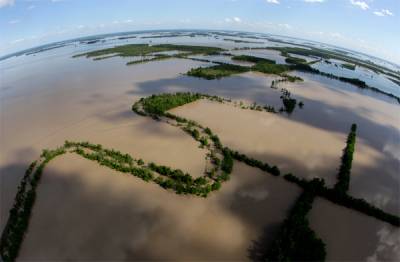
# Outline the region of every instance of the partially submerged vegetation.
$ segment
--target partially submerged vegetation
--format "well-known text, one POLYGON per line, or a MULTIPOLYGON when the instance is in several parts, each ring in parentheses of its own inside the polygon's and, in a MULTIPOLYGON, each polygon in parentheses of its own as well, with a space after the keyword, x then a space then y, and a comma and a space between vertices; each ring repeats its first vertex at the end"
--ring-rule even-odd
POLYGON ((345 64, 341 64, 341 67, 351 70, 355 70, 356 66, 354 64, 344 63, 345 64))
POLYGON ((394 99, 399 103, 400 103, 400 97, 397 96, 391 93, 386 92, 379 89, 375 87, 372 87, 368 85, 363 81, 359 79, 355 78, 350 78, 337 76, 332 74, 323 72, 315 68, 314 68, 307 64, 300 63, 292 66, 292 69, 308 73, 316 74, 332 79, 339 80, 339 81, 351 84, 359 88, 368 90, 385 95, 394 99))
POLYGON ((259 63, 263 62, 264 63, 275 64, 277 63, 273 60, 268 59, 254 56, 244 55, 237 55, 232 57, 232 60, 242 61, 255 63, 259 63))
POLYGON ((286 63, 291 64, 307 63, 308 62, 304 59, 296 57, 295 57, 290 56, 286 58, 285 61, 286 63))
MULTIPOLYGON (((400 103, 400 97, 395 95, 367 85, 364 81, 354 78, 341 77, 320 71, 310 66, 311 63, 306 63, 305 59, 290 56, 290 53, 300 55, 318 57, 327 61, 332 58, 340 59, 346 62, 343 66, 350 69, 358 65, 369 68, 368 65, 378 71, 398 80, 400 79, 395 73, 388 72, 384 72, 367 63, 366 65, 357 60, 349 60, 348 56, 338 57, 338 53, 314 48, 308 49, 296 47, 270 47, 269 49, 280 51, 282 55, 287 57, 286 59, 287 65, 279 64, 272 60, 258 57, 245 55, 233 56, 232 60, 252 62, 256 64, 251 67, 242 66, 223 63, 218 63, 215 66, 194 68, 186 73, 191 76, 203 78, 210 80, 225 77, 250 71, 254 71, 269 74, 273 74, 283 76, 289 71, 296 70, 317 74, 351 84, 361 88, 366 89, 383 94, 395 99, 400 103)), ((191 55, 205 54, 205 55, 219 54, 225 50, 217 47, 166 44, 153 45, 141 44, 129 44, 100 50, 93 51, 73 56, 78 57, 84 56, 96 60, 101 60, 116 56, 129 57, 142 56, 140 60, 128 62, 127 65, 131 65, 140 63, 166 59, 171 58, 187 58, 191 55), (153 54, 166 51, 178 51, 186 53, 171 55, 155 55, 157 57, 145 58, 153 54)), ((205 59, 201 59, 189 58, 194 60, 212 62, 205 59)))
POLYGON ((400 75, 396 71, 386 68, 380 66, 369 61, 365 61, 357 58, 348 56, 347 53, 318 48, 314 47, 304 46, 304 48, 298 47, 269 47, 269 49, 280 51, 283 56, 287 56, 290 54, 294 54, 312 57, 318 57, 326 60, 331 59, 335 59, 343 61, 347 63, 347 64, 351 64, 355 66, 361 66, 376 72, 379 73, 386 74, 400 81, 400 75))
MULTIPOLYGON (((309 189, 304 190, 298 199, 287 217, 281 226, 279 233, 273 242, 265 257, 261 257, 261 261, 324 261, 326 257, 326 252, 325 245, 321 239, 317 237, 314 231, 310 227, 307 217, 308 213, 311 211, 313 202, 316 196, 311 185, 309 189)), ((313 183, 320 183, 320 180, 315 179, 310 182, 309 186, 313 183)))
MULTIPOLYGON (((319 197, 321 197, 334 203, 351 209, 385 222, 397 227, 400 227, 400 217, 386 212, 374 206, 363 199, 353 197, 347 194, 343 194, 336 189, 328 188, 324 183, 314 184, 313 189, 319 197)), ((297 177, 291 174, 285 174, 284 179, 297 185, 303 188, 309 188, 311 184, 308 180, 297 177)), ((320 181, 324 182, 323 180, 320 181)))
MULTIPOLYGON (((176 51, 187 52, 187 55, 202 54, 208 54, 223 51, 223 49, 217 47, 197 46, 185 45, 163 44, 156 45, 140 44, 129 44, 127 45, 117 46, 115 47, 93 51, 76 55, 72 57, 79 57, 84 56, 88 58, 93 58, 101 56, 113 54, 114 55, 123 57, 142 56, 149 55, 153 53, 168 51, 176 51)), ((175 57, 174 55, 169 57, 175 57)))
MULTIPOLYGON (((147 58, 146 56, 142 57, 142 59, 136 60, 131 61, 126 63, 126 65, 131 65, 143 63, 155 61, 158 61, 167 59, 171 58, 171 56, 165 55, 155 55, 155 56, 151 58, 147 58)), ((97 58, 93 59, 96 60, 96 59, 97 58)))
POLYGON ((265 42, 255 41, 242 40, 227 38, 222 39, 225 41, 229 41, 237 43, 247 43, 258 44, 262 44, 265 42))
POLYGON ((357 126, 356 124, 352 124, 350 133, 348 135, 346 143, 346 147, 343 150, 343 154, 341 160, 341 164, 339 170, 338 177, 338 181, 335 186, 335 190, 336 190, 341 193, 344 194, 348 191, 350 183, 350 174, 352 165, 353 157, 354 149, 355 151, 356 135, 357 126))
POLYGON ((16 259, 26 231, 27 231, 29 225, 29 221, 36 198, 36 191, 44 169, 48 162, 60 155, 66 153, 65 148, 61 147, 54 150, 44 150, 39 160, 32 162, 26 171, 24 176, 21 181, 12 207, 9 213, 9 217, 2 233, 0 241, 0 252, 1 258, 5 261, 14 261, 16 259))
POLYGON ((282 95, 280 97, 283 103, 284 107, 283 107, 279 110, 282 112, 284 111, 290 114, 293 112, 297 104, 297 100, 293 98, 291 98, 291 94, 288 90, 283 88, 281 91, 282 95))
MULTIPOLYGON (((44 150, 39 160, 32 163, 28 168, 21 182, 5 228, 2 234, 0 242, 0 250, 1 258, 6 261, 13 261, 17 258, 18 252, 29 224, 29 220, 36 196, 36 190, 46 164, 56 157, 66 153, 74 153, 99 164, 126 174, 132 175, 145 181, 155 183, 164 188, 179 194, 189 194, 202 197, 206 197, 213 191, 219 190, 223 182, 228 181, 234 166, 234 159, 260 169, 274 176, 280 176, 281 172, 278 167, 259 161, 239 152, 223 146, 217 135, 212 132, 210 128, 204 127, 194 121, 171 114, 168 110, 203 98, 222 103, 234 104, 228 99, 202 94, 182 93, 155 95, 141 99, 132 106, 133 111, 143 116, 147 116, 179 128, 190 135, 199 142, 199 146, 207 150, 207 160, 212 168, 206 168, 203 176, 196 178, 181 170, 153 163, 146 163, 141 159, 136 159, 130 155, 116 150, 103 148, 102 145, 85 142, 76 142, 66 141, 64 145, 54 150, 44 150)), ((313 201, 316 196, 322 197, 336 204, 347 207, 399 227, 400 220, 398 216, 387 213, 363 200, 352 197, 347 194, 349 176, 350 170, 349 165, 354 148, 356 126, 353 125, 349 134, 345 151, 346 156, 342 157, 343 175, 338 176, 339 181, 337 185, 344 184, 331 189, 325 186, 324 179, 305 180, 290 174, 283 175, 285 179, 300 186, 304 191, 282 225, 281 230, 265 258, 269 260, 279 260, 324 261, 326 254, 325 245, 310 228, 307 219, 307 214, 311 210, 313 201)))
POLYGON ((242 73, 251 71, 255 71, 267 74, 272 74, 281 75, 286 72, 290 69, 287 65, 278 64, 274 61, 269 59, 251 56, 243 55, 238 56, 233 56, 231 60, 250 62, 256 64, 250 67, 246 66, 235 65, 223 63, 218 63, 218 65, 207 67, 192 68, 186 75, 202 78, 209 80, 216 79, 242 73))
POLYGON ((248 67, 238 66, 240 65, 224 64, 219 64, 217 65, 208 67, 204 67, 194 68, 188 71, 187 75, 195 77, 204 78, 208 80, 217 79, 235 74, 237 74, 247 72, 250 70, 248 67))

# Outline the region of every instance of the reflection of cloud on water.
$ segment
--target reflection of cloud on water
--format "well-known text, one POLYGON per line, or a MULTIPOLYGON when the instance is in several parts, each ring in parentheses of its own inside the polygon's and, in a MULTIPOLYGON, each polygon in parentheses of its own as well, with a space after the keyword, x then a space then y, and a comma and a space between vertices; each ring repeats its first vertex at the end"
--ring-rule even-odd
POLYGON ((389 154, 395 159, 399 161, 400 161, 400 144, 398 143, 393 143, 393 141, 389 141, 389 143, 385 144, 383 148, 383 152, 387 154, 389 154))
POLYGON ((239 195, 244 198, 249 198, 253 199, 257 201, 261 201, 264 200, 268 197, 269 193, 267 190, 263 189, 257 190, 258 189, 254 189, 250 190, 243 190, 239 191, 239 195))
POLYGON ((391 199, 390 195, 392 195, 390 191, 386 190, 384 190, 384 188, 380 189, 383 191, 383 190, 386 191, 386 192, 375 194, 372 200, 372 202, 374 205, 379 207, 382 208, 386 207, 388 203, 389 203, 391 199))
POLYGON ((385 224, 377 233, 378 238, 379 242, 375 251, 371 256, 367 258, 368 262, 380 261, 387 260, 400 261, 400 229, 393 230, 393 228, 385 224))

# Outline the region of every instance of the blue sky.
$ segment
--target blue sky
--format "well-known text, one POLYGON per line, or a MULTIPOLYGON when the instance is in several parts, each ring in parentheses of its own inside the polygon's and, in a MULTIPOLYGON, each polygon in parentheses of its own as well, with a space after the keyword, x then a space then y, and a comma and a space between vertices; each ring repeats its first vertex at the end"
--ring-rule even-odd
POLYGON ((400 64, 400 0, 0 0, 0 56, 6 54, 42 44, 86 35, 134 30, 186 28, 211 29, 224 29, 271 33, 291 36, 320 41, 368 53, 400 64))

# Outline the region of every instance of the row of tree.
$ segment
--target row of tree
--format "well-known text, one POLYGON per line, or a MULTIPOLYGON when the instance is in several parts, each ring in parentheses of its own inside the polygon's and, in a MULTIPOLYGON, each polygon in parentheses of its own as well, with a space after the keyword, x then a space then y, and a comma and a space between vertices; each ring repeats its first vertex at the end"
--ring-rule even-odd
POLYGON ((152 163, 145 165, 142 159, 134 160, 131 156, 112 149, 105 149, 96 145, 85 142, 78 143, 68 142, 69 148, 76 147, 73 151, 87 159, 98 162, 100 164, 123 173, 128 173, 140 178, 147 182, 152 181, 158 184, 165 189, 170 189, 174 191, 178 194, 191 194, 205 197, 212 191, 218 190, 221 186, 221 182, 225 181, 229 179, 224 173, 213 182, 205 177, 201 177, 194 179, 190 174, 186 173, 179 169, 173 169, 169 167, 152 163), (161 176, 156 177, 153 172, 157 173, 161 176), (84 150, 89 150, 93 152, 87 152, 84 150))
POLYGON ((26 231, 27 230, 33 207, 36 197, 36 190, 43 172, 43 170, 47 163, 56 157, 65 153, 65 147, 61 147, 54 150, 44 150, 41 156, 41 163, 37 166, 38 162, 36 161, 31 164, 26 171, 24 176, 21 181, 12 207, 9 213, 9 217, 6 225, 4 228, 0 241, 0 256, 5 261, 14 261, 16 259, 26 231))
POLYGON ((355 78, 340 77, 332 74, 330 73, 326 73, 314 68, 307 64, 296 64, 291 66, 291 69, 300 71, 307 72, 324 76, 328 78, 335 79, 343 82, 348 83, 363 89, 367 89, 376 92, 390 97, 397 100, 398 103, 400 103, 400 97, 397 96, 391 93, 386 92, 379 89, 375 87, 372 87, 368 85, 363 81, 359 79, 355 78))
POLYGON ((317 195, 326 199, 332 202, 349 208, 360 212, 391 224, 398 227, 400 226, 400 217, 386 212, 372 205, 363 199, 355 198, 347 194, 343 194, 338 191, 334 189, 327 188, 322 180, 322 182, 317 184, 304 179, 299 178, 291 174, 287 174, 283 177, 288 181, 294 183, 303 188, 312 189, 317 195))
POLYGON ((317 237, 314 231, 310 228, 308 218, 307 220, 307 215, 312 208, 312 204, 316 195, 312 190, 304 190, 291 210, 288 216, 284 221, 276 238, 269 249, 261 260, 265 261, 324 261, 326 256, 326 250, 325 245, 321 239, 317 237))
POLYGON ((343 154, 341 158, 341 163, 338 174, 338 181, 335 185, 334 189, 338 191, 338 192, 342 194, 346 194, 349 188, 350 180, 350 174, 352 165, 353 157, 354 149, 355 151, 356 135, 357 126, 356 124, 352 124, 350 133, 348 135, 346 143, 346 147, 343 150, 343 154))
POLYGON ((244 154, 242 154, 237 151, 229 150, 233 158, 241 162, 243 162, 250 166, 258 168, 275 176, 279 176, 280 175, 280 171, 278 167, 274 165, 275 166, 271 166, 267 163, 263 163, 262 161, 252 158, 251 158, 244 154))

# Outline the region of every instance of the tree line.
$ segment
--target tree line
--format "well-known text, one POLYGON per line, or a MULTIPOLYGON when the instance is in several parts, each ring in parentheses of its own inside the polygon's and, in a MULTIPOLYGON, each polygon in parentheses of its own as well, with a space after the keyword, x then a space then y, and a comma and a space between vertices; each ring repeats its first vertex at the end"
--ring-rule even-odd
POLYGON ((350 174, 352 165, 353 157, 354 149, 355 151, 356 135, 357 126, 356 124, 352 124, 350 133, 348 135, 346 143, 346 146, 343 150, 343 154, 341 158, 341 163, 338 174, 338 181, 335 185, 334 189, 340 193, 344 194, 348 191, 350 182, 350 174))

